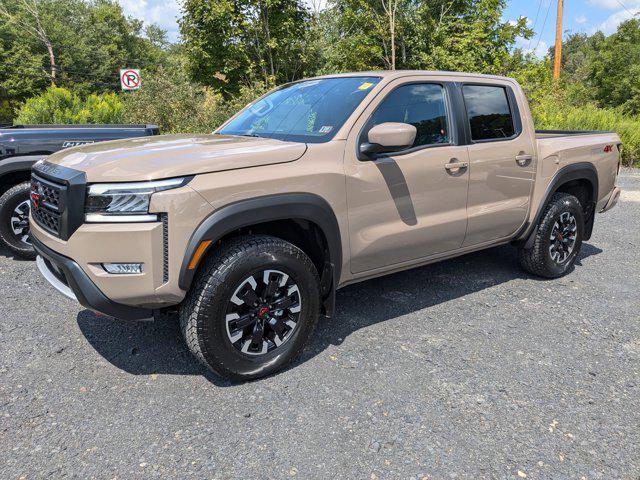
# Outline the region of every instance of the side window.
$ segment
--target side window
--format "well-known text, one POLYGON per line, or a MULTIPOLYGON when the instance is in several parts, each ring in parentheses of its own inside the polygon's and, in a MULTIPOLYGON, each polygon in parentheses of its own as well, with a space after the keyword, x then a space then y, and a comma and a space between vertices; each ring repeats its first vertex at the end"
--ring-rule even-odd
POLYGON ((440 84, 408 84, 393 90, 380 104, 365 127, 361 140, 366 141, 366 135, 373 126, 383 123, 392 122, 408 123, 416 127, 417 131, 416 138, 412 147, 437 144, 445 144, 450 142, 444 89, 440 84))
POLYGON ((514 135, 515 132, 513 120, 509 105, 506 89, 504 87, 492 86, 474 86, 468 85, 463 87, 463 94, 471 131, 472 140, 484 140, 508 138, 514 135))

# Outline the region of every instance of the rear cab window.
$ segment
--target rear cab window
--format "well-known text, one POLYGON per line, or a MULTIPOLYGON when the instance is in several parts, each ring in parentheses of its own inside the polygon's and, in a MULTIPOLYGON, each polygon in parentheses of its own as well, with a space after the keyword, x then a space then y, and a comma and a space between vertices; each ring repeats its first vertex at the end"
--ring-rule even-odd
POLYGON ((464 85, 462 90, 471 134, 472 141, 485 141, 507 139, 513 137, 516 132, 513 115, 510 106, 506 87, 490 85, 464 85))

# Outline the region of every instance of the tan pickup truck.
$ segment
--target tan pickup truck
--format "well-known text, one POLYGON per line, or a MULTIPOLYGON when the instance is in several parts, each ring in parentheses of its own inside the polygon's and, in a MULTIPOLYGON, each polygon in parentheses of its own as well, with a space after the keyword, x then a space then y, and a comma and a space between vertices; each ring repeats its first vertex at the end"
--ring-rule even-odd
POLYGON ((237 380, 256 378, 277 371, 299 354, 308 340, 320 315, 332 316, 336 290, 344 285, 510 242, 518 249, 521 266, 535 275, 551 278, 569 273, 593 227, 595 214, 613 208, 621 192, 616 186, 620 157, 620 139, 614 132, 535 132, 527 101, 517 82, 508 78, 447 72, 399 71, 332 75, 283 85, 249 105, 210 135, 176 135, 115 141, 78 147, 52 155, 33 168, 31 198, 31 229, 39 270, 56 289, 93 310, 124 319, 149 319, 155 313, 177 309, 186 343, 192 352, 215 373, 237 380))

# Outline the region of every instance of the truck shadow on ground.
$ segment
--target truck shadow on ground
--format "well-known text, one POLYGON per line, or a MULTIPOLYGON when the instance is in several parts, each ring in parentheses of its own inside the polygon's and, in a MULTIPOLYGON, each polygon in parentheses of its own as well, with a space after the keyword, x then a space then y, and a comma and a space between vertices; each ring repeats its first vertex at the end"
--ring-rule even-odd
MULTIPOLYGON (((532 281, 546 281, 528 275, 518 268, 515 248, 503 246, 352 285, 340 290, 337 295, 337 313, 331 320, 320 320, 312 341, 301 358, 288 368, 294 368, 324 351, 328 346, 341 344, 348 335, 360 329, 413 312, 425 309, 488 288, 520 278, 526 278, 532 281)), ((99 316, 85 309, 77 315, 77 322, 82 333, 95 350, 114 366, 134 375, 162 374, 187 375, 202 375, 217 386, 228 386, 233 384, 220 379, 201 366, 184 346, 175 317, 164 317, 154 322, 127 322, 99 316)), ((576 266, 580 268, 584 259, 603 251, 589 244, 584 244, 576 266)))
POLYGON ((4 257, 19 262, 30 262, 33 260, 24 258, 14 253, 4 246, 0 245, 0 257, 4 257))

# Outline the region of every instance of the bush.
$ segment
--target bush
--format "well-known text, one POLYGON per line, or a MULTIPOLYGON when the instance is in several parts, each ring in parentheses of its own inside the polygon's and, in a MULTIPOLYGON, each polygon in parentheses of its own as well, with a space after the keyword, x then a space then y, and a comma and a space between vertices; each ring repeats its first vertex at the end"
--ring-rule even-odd
POLYGON ((237 111, 266 91, 265 87, 261 84, 243 87, 238 96, 228 99, 210 89, 191 82, 183 69, 178 67, 170 69, 160 68, 153 74, 143 74, 143 85, 140 90, 122 93, 121 97, 125 106, 124 117, 127 122, 136 123, 153 123, 158 125, 163 133, 210 133, 237 111))
POLYGON ((614 108, 600 108, 588 100, 589 87, 577 83, 555 82, 552 77, 549 59, 541 62, 535 62, 526 64, 512 74, 522 86, 529 100, 536 128, 547 130, 595 130, 616 131, 623 142, 622 157, 625 165, 640 165, 640 117, 632 115, 625 114, 622 107, 614 108))
POLYGON ((123 123, 123 104, 117 95, 113 93, 97 94, 92 94, 83 99, 78 95, 64 88, 51 87, 41 94, 27 100, 19 110, 13 123, 32 124, 98 124, 123 123))
POLYGON ((620 108, 614 109, 599 108, 591 104, 586 104, 579 107, 566 104, 551 96, 546 99, 533 105, 532 112, 537 129, 595 130, 604 130, 617 132, 623 143, 622 153, 623 163, 627 165, 635 165, 640 166, 640 117, 624 115, 620 108))

